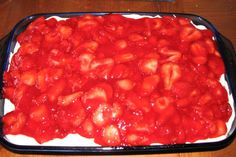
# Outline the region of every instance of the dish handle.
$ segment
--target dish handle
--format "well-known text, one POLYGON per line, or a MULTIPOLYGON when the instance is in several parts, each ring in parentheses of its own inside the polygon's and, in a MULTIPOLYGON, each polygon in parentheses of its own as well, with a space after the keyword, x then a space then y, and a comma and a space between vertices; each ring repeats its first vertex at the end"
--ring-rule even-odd
MULTIPOLYGON (((235 113, 236 111, 236 53, 233 46, 232 42, 226 38, 226 37, 221 34, 219 34, 220 44, 219 46, 220 50, 223 54, 221 54, 223 58, 225 61, 225 65, 226 69, 227 77, 225 78, 230 86, 229 87, 230 92, 233 96, 235 108, 235 113)), ((229 131, 229 135, 232 137, 228 139, 230 139, 233 140, 236 135, 236 119, 234 119, 232 126, 235 126, 230 128, 232 129, 229 131)))
POLYGON ((234 97, 234 99, 236 99, 236 67, 236 53, 233 46, 232 42, 226 38, 226 37, 221 34, 220 35, 220 45, 219 47, 221 52, 223 52, 222 56, 225 61, 226 72, 228 76, 228 78, 226 78, 229 82, 231 85, 231 91, 234 97))
POLYGON ((10 33, 8 34, 1 39, 0 40, 0 120, 3 115, 3 106, 2 106, 4 103, 4 101, 2 97, 2 92, 3 80, 4 64, 7 50, 8 46, 9 36, 10 38, 10 33))
POLYGON ((0 65, 1 69, 0 73, 2 76, 3 70, 3 66, 6 55, 7 50, 8 46, 8 41, 10 40, 8 40, 10 36, 10 33, 6 35, 1 39, 0 40, 0 65))

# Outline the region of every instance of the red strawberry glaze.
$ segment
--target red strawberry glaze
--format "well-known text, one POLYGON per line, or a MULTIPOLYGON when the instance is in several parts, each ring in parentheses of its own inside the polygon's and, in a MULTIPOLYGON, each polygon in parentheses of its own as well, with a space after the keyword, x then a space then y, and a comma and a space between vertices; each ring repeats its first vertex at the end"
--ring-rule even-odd
POLYGON ((182 17, 164 16, 160 18, 149 18, 133 19, 114 14, 100 16, 85 15, 58 21, 53 18, 47 20, 41 17, 32 22, 16 39, 20 44, 19 50, 14 54, 10 64, 10 68, 4 74, 4 86, 3 91, 5 98, 9 99, 15 106, 15 110, 3 116, 4 134, 23 134, 35 138, 40 144, 55 138, 62 138, 71 133, 76 133, 88 138, 94 138, 96 143, 108 146, 117 146, 148 145, 154 143, 172 144, 190 142, 224 135, 227 131, 226 123, 230 118, 232 110, 228 102, 227 92, 219 82, 219 78, 224 72, 224 64, 214 43, 212 31, 208 30, 198 30, 192 25, 190 20, 182 17))

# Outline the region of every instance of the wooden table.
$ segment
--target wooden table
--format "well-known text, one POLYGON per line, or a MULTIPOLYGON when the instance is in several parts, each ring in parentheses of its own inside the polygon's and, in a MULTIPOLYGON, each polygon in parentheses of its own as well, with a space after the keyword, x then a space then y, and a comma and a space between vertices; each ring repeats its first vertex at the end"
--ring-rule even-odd
MULTIPOLYGON (((77 12, 86 11, 91 12, 95 11, 99 12, 109 11, 116 12, 114 11, 131 12, 139 11, 154 12, 172 12, 193 13, 204 17, 213 23, 220 32, 232 41, 233 45, 236 46, 236 1, 234 0, 177 0, 173 2, 159 2, 156 0, 65 0, 67 1, 59 0, 55 0, 51 1, 45 0, 0 0, 0 39, 9 32, 18 21, 27 16, 32 14, 46 12, 77 12)), ((236 156, 236 140, 226 148, 216 151, 185 153, 167 154, 147 155, 148 156, 158 157, 162 156, 167 157, 171 156, 176 157, 232 157, 236 156)), ((5 147, 0 146, 0 157, 16 157, 25 156, 10 152, 4 148, 5 147)), ((26 155, 29 157, 38 156, 42 156, 40 155, 26 155)), ((141 157, 146 155, 139 155, 141 157)))

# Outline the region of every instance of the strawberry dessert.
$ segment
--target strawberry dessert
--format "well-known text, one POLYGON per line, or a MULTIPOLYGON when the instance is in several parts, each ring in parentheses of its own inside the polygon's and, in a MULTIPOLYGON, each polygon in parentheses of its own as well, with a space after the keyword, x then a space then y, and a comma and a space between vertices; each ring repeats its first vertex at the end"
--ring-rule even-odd
POLYGON ((177 144, 218 137, 226 134, 228 129, 226 125, 232 114, 232 108, 229 103, 227 91, 220 82, 220 78, 225 72, 223 60, 217 50, 212 31, 207 29, 201 30, 196 28, 189 19, 181 17, 167 16, 149 18, 145 17, 137 19, 127 17, 117 14, 110 14, 102 16, 84 15, 61 20, 40 17, 35 20, 16 38, 20 46, 18 50, 12 57, 8 70, 4 72, 4 84, 3 91, 4 97, 14 104, 14 110, 5 114, 2 120, 4 125, 3 131, 5 135, 25 135, 34 138, 40 145, 56 138, 62 139, 71 134, 76 134, 89 139, 94 139, 95 143, 104 146, 125 146, 148 145, 157 143, 164 144, 177 144))

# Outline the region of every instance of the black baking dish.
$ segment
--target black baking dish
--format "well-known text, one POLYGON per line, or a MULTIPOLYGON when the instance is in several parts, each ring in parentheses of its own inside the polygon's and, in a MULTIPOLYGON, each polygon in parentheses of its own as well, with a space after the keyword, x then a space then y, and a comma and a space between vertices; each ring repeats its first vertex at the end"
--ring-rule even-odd
MULTIPOLYGON (((19 153, 26 153, 59 154, 139 154, 162 153, 184 152, 195 151, 202 151, 219 149, 224 147, 230 144, 234 139, 236 132, 236 120, 234 119, 231 129, 225 139, 221 141, 216 142, 202 143, 184 144, 166 145, 145 146, 119 147, 108 147, 92 146, 90 147, 72 146, 63 147, 59 146, 36 146, 16 145, 11 143, 4 137, 3 132, 3 125, 0 120, 0 140, 1 144, 11 151, 19 153)), ((214 33, 215 40, 217 44, 217 47, 224 61, 226 69, 226 73, 225 75, 231 92, 233 96, 234 102, 235 107, 236 97, 236 55, 231 42, 219 33, 213 25, 205 19, 199 16, 190 14, 174 13, 161 13, 135 12, 135 14, 152 16, 161 15, 159 16, 167 15, 176 16, 180 16, 188 18, 192 20, 194 24, 199 25, 204 25, 214 33)), ((48 17, 52 16, 69 17, 84 15, 84 14, 101 15, 110 14, 109 12, 103 13, 98 13, 85 12, 81 13, 60 13, 38 14, 29 16, 20 21, 8 35, 1 39, 0 44, 0 51, 1 59, 0 57, 1 71, 1 89, 3 85, 2 82, 2 78, 3 72, 7 69, 9 56, 15 47, 17 35, 21 33, 27 26, 31 22, 38 17, 43 16, 48 17)), ((1 94, 0 109, 0 119, 3 115, 4 104, 4 100, 1 94)), ((134 13, 121 13, 115 14, 132 14, 134 13)))

